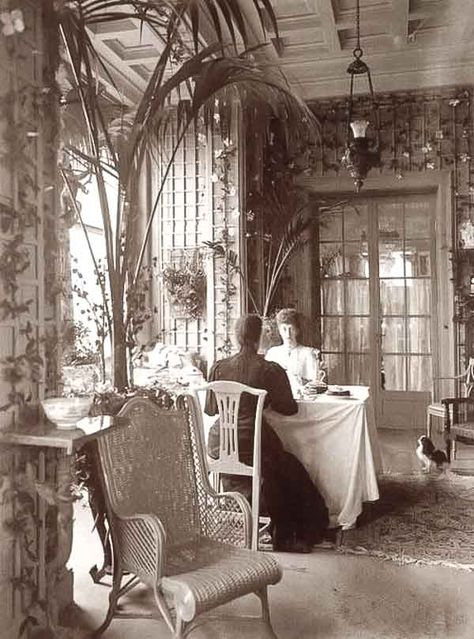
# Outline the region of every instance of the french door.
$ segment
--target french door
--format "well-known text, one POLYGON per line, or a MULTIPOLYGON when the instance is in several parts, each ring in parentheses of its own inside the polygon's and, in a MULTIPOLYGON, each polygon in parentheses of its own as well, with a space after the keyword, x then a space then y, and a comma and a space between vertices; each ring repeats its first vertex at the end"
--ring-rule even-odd
POLYGON ((432 337, 435 320, 436 283, 433 276, 435 270, 434 195, 420 195, 375 197, 357 202, 323 221, 320 230, 320 246, 322 355, 327 367, 330 383, 370 385, 379 427, 416 428, 423 426, 433 384, 433 363, 437 360, 432 337))

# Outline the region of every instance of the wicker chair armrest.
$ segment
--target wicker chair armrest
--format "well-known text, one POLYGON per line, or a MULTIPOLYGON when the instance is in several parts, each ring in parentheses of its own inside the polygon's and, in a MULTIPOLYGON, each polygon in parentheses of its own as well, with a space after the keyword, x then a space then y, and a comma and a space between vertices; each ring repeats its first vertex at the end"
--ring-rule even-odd
POLYGON ((220 501, 224 501, 226 507, 234 502, 236 506, 240 509, 243 515, 251 519, 251 508, 249 503, 247 499, 240 493, 236 491, 227 491, 229 492, 215 493, 215 499, 220 501))
POLYGON ((238 546, 250 548, 251 538, 251 528, 252 518, 250 505, 245 497, 238 492, 233 491, 218 493, 210 487, 206 492, 206 507, 203 520, 205 522, 203 534, 211 539, 238 546), (213 523, 209 525, 211 517, 213 523))
POLYGON ((166 534, 160 519, 156 515, 139 513, 131 515, 126 515, 114 512, 112 536, 115 556, 118 560, 123 570, 128 571, 138 576, 140 580, 153 587, 162 576, 164 568, 164 558, 166 534))

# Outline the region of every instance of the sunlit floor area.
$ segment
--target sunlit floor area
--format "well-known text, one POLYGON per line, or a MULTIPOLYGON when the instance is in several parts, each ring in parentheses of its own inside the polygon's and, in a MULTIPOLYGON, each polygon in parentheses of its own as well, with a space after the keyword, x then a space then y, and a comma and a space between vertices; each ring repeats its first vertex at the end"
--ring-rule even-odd
MULTIPOLYGON (((279 639, 433 639, 472 639, 474 626, 474 578, 471 572, 437 566, 399 565, 373 557, 343 555, 332 549, 315 548, 310 555, 275 553, 285 572, 280 584, 270 588, 270 603, 273 626, 279 639)), ((109 589, 106 585, 94 585, 88 573, 92 564, 101 562, 101 548, 96 534, 91 532, 92 520, 88 508, 77 503, 73 550, 70 563, 75 575, 75 594, 77 622, 91 629, 101 624, 107 609, 109 589)), ((415 452, 417 433, 386 431, 380 434, 385 470, 391 473, 417 472, 419 468, 415 452)), ((153 619, 134 620, 126 619, 114 620, 103 636, 107 639, 165 639, 172 636, 163 622, 157 617, 153 619)), ((265 637, 257 625, 236 621, 230 624, 210 623, 193 636, 211 639, 232 639, 236 637, 265 637)), ((246 597, 219 609, 224 620, 229 613, 258 614, 258 599, 246 597)), ((138 590, 129 596, 131 604, 142 609, 152 610, 148 593, 138 590)), ((459 460, 465 467, 471 463, 474 471, 474 449, 460 446, 459 460)), ((434 434, 435 443, 441 445, 440 435, 434 434)))

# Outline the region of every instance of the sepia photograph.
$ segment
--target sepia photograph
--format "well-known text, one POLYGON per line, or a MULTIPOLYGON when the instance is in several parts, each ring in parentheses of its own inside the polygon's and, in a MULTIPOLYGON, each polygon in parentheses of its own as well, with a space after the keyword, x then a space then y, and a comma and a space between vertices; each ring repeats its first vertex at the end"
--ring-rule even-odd
POLYGON ((474 88, 474 0, 0 0, 0 639, 472 639, 474 635, 474 88))

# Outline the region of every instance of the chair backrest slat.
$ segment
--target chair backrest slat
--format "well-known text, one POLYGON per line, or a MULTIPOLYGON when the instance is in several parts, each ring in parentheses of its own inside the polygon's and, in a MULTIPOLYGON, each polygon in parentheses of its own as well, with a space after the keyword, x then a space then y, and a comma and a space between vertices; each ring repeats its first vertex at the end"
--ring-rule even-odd
POLYGON ((227 458, 234 460, 239 460, 239 452, 237 432, 238 418, 240 402, 240 392, 237 394, 231 394, 219 392, 216 389, 215 394, 219 412, 220 420, 220 431, 221 435, 220 444, 220 459, 227 458))
POLYGON ((260 450, 261 422, 265 397, 268 392, 234 381, 219 380, 206 384, 195 391, 197 392, 201 390, 212 391, 215 396, 219 414, 220 433, 219 446, 219 463, 221 467, 228 464, 229 472, 233 469, 236 474, 243 469, 239 457, 238 423, 240 403, 243 392, 257 397, 257 402, 255 420, 255 431, 259 435, 254 440, 254 465, 260 466, 260 450))

